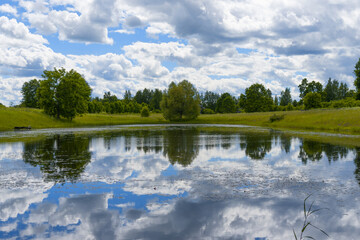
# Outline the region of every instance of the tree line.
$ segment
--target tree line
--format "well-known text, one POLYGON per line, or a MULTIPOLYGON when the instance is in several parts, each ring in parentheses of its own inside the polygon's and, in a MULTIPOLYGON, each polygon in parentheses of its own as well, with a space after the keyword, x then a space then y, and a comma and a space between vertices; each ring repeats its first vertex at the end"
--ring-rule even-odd
POLYGON ((67 71, 63 68, 51 71, 45 70, 41 80, 34 79, 24 83, 21 90, 23 97, 20 107, 42 108, 49 115, 58 118, 62 117, 71 120, 77 115, 85 113, 107 113, 111 114, 126 113, 140 113, 144 116, 148 116, 150 112, 162 112, 165 119, 173 121, 194 119, 200 114, 251 112, 286 111, 319 108, 335 108, 360 106, 360 58, 355 67, 354 73, 356 77, 354 84, 357 90, 350 90, 347 84, 334 79, 329 78, 324 87, 320 82, 310 81, 304 78, 298 87, 300 93, 299 100, 292 100, 290 88, 286 88, 279 96, 273 95, 270 89, 266 89, 264 85, 256 83, 247 88, 238 98, 226 92, 221 94, 209 91, 200 94, 190 82, 185 80, 177 84, 172 82, 166 90, 162 91, 158 89, 151 90, 146 88, 139 90, 133 97, 130 91, 126 90, 122 99, 106 91, 102 97, 91 98, 91 89, 83 77, 74 70, 67 71))

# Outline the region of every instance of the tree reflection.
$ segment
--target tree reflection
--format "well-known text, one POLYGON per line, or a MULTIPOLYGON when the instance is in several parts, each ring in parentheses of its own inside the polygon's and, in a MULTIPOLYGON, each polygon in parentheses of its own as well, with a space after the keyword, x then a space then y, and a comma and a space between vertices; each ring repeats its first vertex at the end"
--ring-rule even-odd
POLYGON ((189 129, 173 129, 164 131, 164 156, 167 156, 171 164, 173 165, 176 163, 178 163, 185 167, 191 164, 194 159, 198 156, 199 152, 199 131, 194 128, 189 129))
POLYGON ((303 138, 301 147, 300 148, 299 156, 298 156, 305 165, 307 164, 308 160, 315 161, 319 161, 322 157, 322 147, 320 142, 312 141, 304 139, 303 138))
POLYGON ((348 148, 341 146, 334 145, 330 144, 325 144, 318 142, 304 139, 302 140, 302 144, 300 147, 299 157, 305 165, 306 163, 307 165, 308 160, 314 161, 318 161, 322 159, 323 157, 323 153, 324 153, 330 163, 339 159, 347 157, 348 153, 348 148))
POLYGON ((91 154, 89 151, 89 138, 82 138, 72 134, 63 136, 58 135, 48 138, 44 141, 28 143, 24 144, 24 149, 23 156, 24 162, 28 163, 35 167, 39 166, 44 175, 45 181, 52 182, 59 182, 63 183, 67 181, 76 182, 77 180, 85 169, 86 165, 91 161, 91 154))
POLYGON ((266 153, 270 152, 272 147, 272 139, 273 135, 272 133, 266 134, 252 133, 254 134, 249 134, 241 135, 240 138, 240 146, 241 150, 245 150, 245 154, 251 158, 252 159, 259 160, 264 159, 266 153))
POLYGON ((355 147, 354 150, 355 157, 354 159, 355 169, 354 174, 357 181, 360 186, 360 149, 359 147, 355 147))

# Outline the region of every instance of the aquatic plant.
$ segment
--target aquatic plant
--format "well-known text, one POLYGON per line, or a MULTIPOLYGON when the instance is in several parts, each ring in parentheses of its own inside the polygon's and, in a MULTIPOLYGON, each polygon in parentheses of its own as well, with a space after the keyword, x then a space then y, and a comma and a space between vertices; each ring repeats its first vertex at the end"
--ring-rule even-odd
POLYGON ((314 237, 310 236, 302 236, 305 234, 305 230, 310 226, 318 230, 328 237, 330 236, 323 230, 317 227, 310 222, 309 217, 312 214, 321 210, 323 210, 327 208, 312 209, 314 202, 315 201, 313 201, 308 209, 306 209, 306 202, 309 198, 311 195, 311 194, 307 196, 304 201, 304 220, 300 235, 298 238, 297 236, 294 229, 293 228, 293 233, 296 240, 311 239, 315 239, 314 237))

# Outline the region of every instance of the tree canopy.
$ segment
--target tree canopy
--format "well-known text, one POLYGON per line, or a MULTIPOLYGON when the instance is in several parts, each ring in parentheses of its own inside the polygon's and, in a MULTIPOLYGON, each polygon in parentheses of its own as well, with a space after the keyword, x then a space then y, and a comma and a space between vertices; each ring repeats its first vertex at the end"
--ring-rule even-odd
POLYGON ((284 92, 283 90, 281 93, 280 100, 280 105, 282 106, 286 106, 292 103, 292 99, 290 91, 290 88, 286 88, 284 92))
POLYGON ((40 81, 40 85, 37 94, 40 106, 44 109, 45 113, 58 118, 63 117, 71 120, 78 114, 86 113, 88 109, 88 104, 90 99, 91 89, 88 84, 82 76, 74 70, 67 72, 64 68, 58 69, 54 68, 53 72, 45 70, 42 76, 45 79, 40 81))
POLYGON ((273 103, 273 101, 270 89, 266 90, 264 86, 261 84, 256 83, 252 85, 248 88, 246 88, 245 93, 246 94, 241 97, 240 95, 240 105, 243 106, 244 110, 247 112, 263 112, 270 111, 272 107, 273 103))
POLYGON ((360 57, 359 59, 355 66, 354 73, 356 77, 355 82, 354 80, 354 84, 355 86, 357 91, 356 98, 358 100, 360 100, 360 57))
POLYGON ((237 109, 236 108, 236 103, 233 97, 228 93, 223 93, 217 101, 216 107, 216 111, 220 113, 235 113, 237 109))
POLYGON ((34 79, 27 82, 25 82, 22 86, 21 92, 23 96, 22 103, 23 106, 25 107, 34 108, 38 108, 39 106, 37 94, 37 91, 40 85, 40 81, 36 79, 34 79))
POLYGON ((311 81, 313 82, 307 82, 309 81, 305 78, 304 78, 301 83, 298 87, 300 92, 300 98, 304 98, 308 93, 312 92, 316 92, 321 94, 323 90, 323 87, 321 83, 319 82, 311 81))
POLYGON ((184 80, 176 85, 174 82, 170 83, 168 90, 163 93, 161 104, 161 110, 162 108, 164 118, 171 121, 182 120, 189 120, 197 118, 200 113, 200 100, 199 95, 195 87, 191 83, 186 80, 184 80))

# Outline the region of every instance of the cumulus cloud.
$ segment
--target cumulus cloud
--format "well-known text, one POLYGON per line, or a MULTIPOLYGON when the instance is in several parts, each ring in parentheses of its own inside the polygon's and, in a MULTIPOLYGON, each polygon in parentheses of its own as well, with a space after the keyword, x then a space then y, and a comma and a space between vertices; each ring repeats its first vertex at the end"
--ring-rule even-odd
POLYGON ((329 2, 307 0, 299 2, 293 2, 273 0, 264 2, 260 0, 250 1, 226 0, 218 1, 212 0, 204 2, 194 1, 155 0, 150 2, 143 0, 126 1, 122 0, 91 1, 59 0, 20 0, 14 4, 4 4, 0 6, 0 11, 14 15, 21 14, 17 20, 4 16, 0 17, 0 73, 4 78, 20 76, 39 76, 43 70, 58 67, 74 68, 86 76, 96 96, 101 96, 104 91, 111 91, 121 97, 125 90, 136 91, 145 87, 165 89, 171 81, 190 80, 201 91, 210 90, 238 95, 253 83, 261 82, 275 94, 279 94, 285 87, 290 87, 293 97, 298 98, 297 86, 303 77, 324 83, 330 77, 346 82, 349 86, 353 86, 353 69, 360 53, 358 46, 360 35, 358 29, 360 3, 356 0, 329 2), (47 40, 47 36, 68 42, 78 42, 87 44, 96 43, 109 45, 109 52, 97 51, 96 44, 87 46, 90 52, 80 55, 64 55, 53 50, 55 46, 47 40), (137 38, 139 33, 146 35, 127 44, 119 46, 123 38, 132 37, 137 38), (252 50, 244 53, 241 49, 252 50))
POLYGON ((17 9, 15 7, 11 6, 8 4, 2 4, 4 5, 0 5, 0 12, 12 14, 12 15, 17 16, 17 9))

